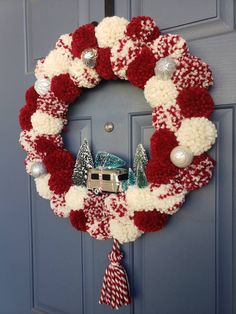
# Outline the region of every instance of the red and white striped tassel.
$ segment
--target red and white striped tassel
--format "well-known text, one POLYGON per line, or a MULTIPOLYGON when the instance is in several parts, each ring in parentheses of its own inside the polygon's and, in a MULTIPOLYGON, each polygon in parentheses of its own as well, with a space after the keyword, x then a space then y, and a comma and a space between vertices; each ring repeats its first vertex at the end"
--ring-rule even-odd
POLYGON ((105 304, 110 306, 114 309, 119 309, 123 305, 127 305, 131 303, 130 293, 129 289, 128 278, 126 272, 124 268, 121 264, 123 256, 122 252, 120 250, 120 246, 118 240, 114 239, 112 250, 109 254, 108 257, 111 263, 110 263, 105 272, 99 303, 101 304, 105 304))

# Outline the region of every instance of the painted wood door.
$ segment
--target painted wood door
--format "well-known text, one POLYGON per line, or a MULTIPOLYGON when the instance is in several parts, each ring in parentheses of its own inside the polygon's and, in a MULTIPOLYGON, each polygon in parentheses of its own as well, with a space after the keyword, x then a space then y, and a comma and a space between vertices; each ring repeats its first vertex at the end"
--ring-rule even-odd
MULTIPOLYGON (((59 219, 50 211, 48 202, 43 200, 36 194, 34 185, 25 174, 23 164, 24 156, 17 143, 19 132, 17 120, 18 110, 22 106, 24 90, 34 82, 33 71, 36 60, 46 55, 59 35, 72 30, 78 25, 104 17, 104 0, 0 0, 0 88, 1 102, 0 109, 1 177, 0 182, 1 208, 0 231, 0 314, 50 313, 57 314, 97 314, 113 313, 107 307, 98 305, 98 301, 102 278, 107 262, 107 254, 111 247, 111 241, 99 241, 73 230, 67 220, 59 219)), ((212 182, 206 187, 189 195, 185 205, 170 221, 167 227, 160 232, 143 236, 133 244, 124 246, 125 262, 130 280, 133 299, 132 305, 121 309, 118 313, 147 314, 234 314, 233 289, 234 277, 233 260, 235 253, 233 228, 235 224, 233 212, 234 197, 234 146, 236 90, 235 86, 236 58, 236 35, 234 29, 234 0, 115 0, 115 14, 129 18, 136 15, 151 15, 163 31, 179 33, 188 40, 191 52, 208 62, 213 69, 215 84, 212 93, 217 108, 213 118, 220 134, 217 143, 210 153, 218 161, 212 182)), ((142 92, 125 82, 105 82, 84 94, 69 113, 70 121, 68 131, 64 136, 67 147, 76 153, 84 137, 88 138, 94 153, 100 149, 115 153, 131 162, 136 145, 141 142, 148 149, 150 136, 152 132, 150 109, 144 99, 142 92), (103 124, 111 120, 116 127, 110 135, 104 131, 103 124)))

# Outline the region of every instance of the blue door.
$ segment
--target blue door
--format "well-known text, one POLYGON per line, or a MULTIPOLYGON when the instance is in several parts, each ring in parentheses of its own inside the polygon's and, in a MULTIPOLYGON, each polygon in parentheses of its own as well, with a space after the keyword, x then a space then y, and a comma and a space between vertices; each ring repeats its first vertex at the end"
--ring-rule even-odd
MULTIPOLYGON (((33 69, 37 60, 46 55, 59 35, 73 30, 78 25, 104 17, 104 0, 1 0, 0 5, 0 93, 1 97, 0 116, 1 163, 0 182, 1 208, 0 231, 0 314, 27 314, 31 313, 70 314, 100 314, 113 313, 109 308, 98 303, 103 274, 108 262, 106 258, 113 242, 96 240, 71 228, 68 220, 57 218, 50 209, 49 203, 38 196, 34 185, 24 172, 23 161, 25 157, 17 142, 20 132, 17 121, 18 110, 23 104, 24 90, 34 83, 33 69)), ((234 271, 233 259, 235 254, 234 243, 233 189, 234 135, 236 93, 235 82, 236 62, 235 58, 236 36, 234 29, 234 0, 187 0, 126 0, 115 1, 115 14, 129 18, 136 15, 151 15, 164 32, 179 33, 188 40, 191 52, 208 62, 213 70, 215 84, 212 93, 216 106, 214 120, 219 132, 218 141, 210 153, 217 162, 214 178, 209 185, 188 195, 186 203, 161 232, 144 235, 133 244, 124 245, 125 265, 130 279, 133 301, 131 305, 120 309, 118 313, 147 314, 231 314, 236 312, 233 296, 234 271)), ((114 153, 131 162, 137 144, 142 143, 147 150, 152 132, 150 107, 146 104, 142 91, 123 81, 101 83, 97 88, 84 92, 76 104, 71 107, 69 114, 70 123, 64 136, 66 147, 76 154, 83 138, 88 138, 93 154, 102 149, 114 153), (104 124, 111 121, 114 125, 114 132, 105 133, 104 124)))

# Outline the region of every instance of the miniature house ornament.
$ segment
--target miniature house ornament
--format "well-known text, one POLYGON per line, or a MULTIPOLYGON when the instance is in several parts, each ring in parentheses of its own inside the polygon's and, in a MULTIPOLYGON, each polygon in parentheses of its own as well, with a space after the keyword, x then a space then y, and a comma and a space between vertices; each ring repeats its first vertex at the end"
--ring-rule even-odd
POLYGON ((60 36, 51 52, 44 58, 38 61, 35 69, 36 83, 25 92, 26 104, 20 109, 19 121, 22 131, 20 135, 20 144, 27 154, 25 161, 26 172, 34 178, 37 191, 41 197, 49 200, 51 208, 57 216, 68 219, 72 226, 80 231, 89 233, 93 237, 100 240, 114 239, 113 247, 108 256, 110 263, 106 270, 99 302, 106 304, 116 309, 131 302, 127 275, 122 265, 122 255, 119 244, 132 242, 148 232, 160 231, 167 223, 170 217, 177 213, 189 192, 200 188, 209 183, 215 163, 207 152, 213 145, 217 136, 216 128, 210 119, 214 109, 214 102, 208 90, 213 84, 212 73, 208 64, 199 58, 191 54, 185 40, 177 34, 162 34, 153 19, 147 16, 138 16, 129 21, 124 18, 114 16, 105 18, 96 26, 90 23, 81 26, 71 33, 60 36), (129 169, 123 159, 110 152, 91 152, 88 141, 84 138, 76 158, 64 145, 61 133, 68 122, 67 117, 68 107, 83 93, 96 86, 103 80, 118 80, 126 80, 144 91, 144 97, 152 109, 152 120, 154 131, 150 141, 150 153, 149 160, 143 145, 139 144, 133 157, 133 163, 129 169))

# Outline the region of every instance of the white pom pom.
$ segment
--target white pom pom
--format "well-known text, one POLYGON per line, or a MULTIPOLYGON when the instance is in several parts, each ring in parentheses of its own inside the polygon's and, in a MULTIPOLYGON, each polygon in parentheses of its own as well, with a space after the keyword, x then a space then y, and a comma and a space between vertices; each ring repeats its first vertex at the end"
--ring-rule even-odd
POLYGON ((70 208, 72 210, 78 210, 82 208, 83 206, 85 196, 86 198, 87 193, 87 189, 84 187, 73 185, 73 187, 72 185, 67 193, 66 192, 65 198, 66 206, 70 208))
POLYGON ((63 119, 57 118, 51 116, 46 113, 45 113, 38 110, 31 116, 31 121, 33 128, 33 130, 39 134, 46 134, 51 135, 60 133, 63 127, 63 119))
POLYGON ((72 79, 78 87, 92 88, 97 85, 100 81, 100 78, 97 73, 95 69, 90 68, 85 65, 84 65, 83 61, 78 58, 75 58, 73 62, 71 62, 71 67, 70 65, 69 72, 70 74, 72 79))
POLYGON ((60 49, 53 49, 45 59, 43 63, 37 65, 37 71, 35 71, 35 76, 36 74, 37 79, 43 78, 47 78, 51 79, 54 75, 55 76, 62 74, 68 73, 69 68, 71 60, 68 56, 62 53, 60 49))
POLYGON ((110 220, 110 233, 112 237, 116 239, 121 243, 125 243, 134 241, 143 234, 142 233, 134 224, 133 221, 128 218, 123 217, 123 218, 118 219, 120 220, 114 219, 110 220))
POLYGON ((192 118, 183 120, 181 126, 175 134, 180 145, 189 148, 195 156, 197 156, 209 150, 214 143, 217 136, 217 131, 214 124, 206 118, 202 117, 200 118, 192 118))
POLYGON ((159 77, 153 76, 147 82, 144 89, 144 95, 147 101, 150 105, 152 107, 157 107, 161 105, 166 109, 171 107, 175 102, 176 98, 178 94, 177 90, 174 84, 171 80, 161 80, 157 78, 159 77))
POLYGON ((36 189, 38 193, 42 198, 47 199, 51 199, 53 194, 50 190, 49 187, 48 182, 50 178, 50 174, 46 174, 45 176, 42 176, 38 178, 35 178, 36 189))
POLYGON ((98 42, 98 46, 102 48, 109 47, 111 48, 114 44, 116 42, 120 39, 124 37, 124 33, 126 29, 126 27, 129 22, 125 18, 121 17, 114 16, 112 17, 107 17, 102 20, 95 29, 95 34, 98 42))

